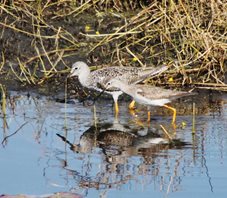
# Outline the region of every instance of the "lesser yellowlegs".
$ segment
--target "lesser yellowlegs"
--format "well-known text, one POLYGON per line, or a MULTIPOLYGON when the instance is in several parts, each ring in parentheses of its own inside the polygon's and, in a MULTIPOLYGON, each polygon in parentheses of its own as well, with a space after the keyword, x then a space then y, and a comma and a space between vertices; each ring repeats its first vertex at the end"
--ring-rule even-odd
MULTIPOLYGON (((174 124, 176 120, 176 109, 167 105, 166 104, 171 102, 172 100, 185 96, 193 95, 197 93, 195 93, 180 91, 171 90, 153 86, 147 85, 143 85, 139 84, 135 85, 129 85, 117 79, 112 79, 106 83, 106 89, 113 88, 113 87, 117 88, 121 90, 125 93, 131 96, 137 102, 141 104, 147 105, 158 106, 163 106, 173 111, 172 123, 174 124)), ((150 119, 149 116, 150 116, 148 113, 148 119, 150 119)))
MULTIPOLYGON (((152 67, 148 67, 144 69, 143 68, 129 67, 125 67, 117 66, 107 67, 93 71, 92 70, 91 72, 89 67, 86 63, 79 61, 75 63, 74 63, 71 70, 69 75, 70 77, 74 76, 78 76, 78 78, 81 84, 85 87, 99 91, 103 90, 96 85, 100 84, 99 85, 105 84, 106 81, 115 78, 125 82, 125 83, 130 84, 135 84, 141 82, 147 78, 161 73, 168 69, 168 67, 166 66, 161 66, 156 68, 152 67)), ((114 101, 115 107, 115 111, 116 115, 119 111, 118 104, 118 98, 123 92, 118 88, 116 89, 111 91, 107 91, 105 92, 111 95, 112 95, 114 101)), ((135 102, 133 100, 129 106, 129 108, 133 108, 135 102)))

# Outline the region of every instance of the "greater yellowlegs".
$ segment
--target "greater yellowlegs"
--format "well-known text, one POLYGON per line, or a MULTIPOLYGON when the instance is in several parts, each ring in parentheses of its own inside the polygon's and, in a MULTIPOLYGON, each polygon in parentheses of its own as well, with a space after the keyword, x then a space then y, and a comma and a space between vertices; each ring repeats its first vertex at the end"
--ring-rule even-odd
MULTIPOLYGON (((147 85, 138 84, 136 85, 129 85, 117 79, 111 79, 111 80, 107 82, 105 86, 107 91, 110 88, 117 88, 129 95, 137 102, 141 104, 147 105, 158 106, 163 106, 173 111, 172 123, 174 124, 176 120, 176 109, 167 105, 166 104, 171 102, 172 100, 185 96, 193 95, 197 93, 171 90, 153 86, 147 85)), ((150 119, 149 116, 150 116, 148 113, 148 119, 150 119)))
MULTIPOLYGON (((156 68, 152 67, 148 67, 144 69, 143 68, 129 67, 125 67, 117 66, 107 67, 93 71, 90 71, 90 69, 88 65, 84 62, 78 61, 73 64, 70 72, 69 77, 76 76, 78 76, 78 78, 81 84, 85 87, 99 91, 104 91, 97 85, 102 85, 109 80, 113 78, 119 79, 119 80, 123 81, 128 84, 136 84, 143 81, 144 80, 149 77, 154 76, 161 73, 168 69, 168 67, 166 66, 161 66, 156 68)), ((115 112, 117 115, 119 111, 118 104, 118 98, 123 92, 118 87, 117 89, 110 91, 110 90, 105 92, 111 95, 112 95, 114 101, 115 107, 115 112)), ((134 103, 136 102, 132 101, 129 106, 129 108, 134 108, 134 103)))

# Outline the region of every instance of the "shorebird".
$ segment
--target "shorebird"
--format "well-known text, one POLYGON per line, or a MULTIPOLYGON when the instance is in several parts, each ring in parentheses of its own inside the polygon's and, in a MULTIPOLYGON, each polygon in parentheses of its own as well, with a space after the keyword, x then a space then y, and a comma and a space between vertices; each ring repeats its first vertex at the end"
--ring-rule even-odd
MULTIPOLYGON (((101 92, 104 90, 98 85, 102 85, 104 84, 109 80, 115 78, 119 80, 124 81, 125 83, 133 85, 143 81, 147 78, 150 77, 157 75, 163 72, 169 68, 166 66, 161 66, 157 68, 152 67, 148 67, 144 69, 142 68, 117 66, 107 67, 93 71, 90 71, 90 69, 88 65, 84 62, 78 61, 73 64, 70 72, 69 77, 78 76, 78 78, 82 86, 86 87, 90 89, 93 89, 97 91, 101 92)), ((115 113, 118 114, 119 110, 118 103, 118 97, 123 93, 120 88, 116 88, 118 89, 106 91, 106 93, 112 95, 114 102, 115 109, 115 113)), ((132 101, 129 106, 130 110, 134 108, 135 101, 132 101)))
MULTIPOLYGON (((182 97, 191 95, 195 95, 196 93, 180 91, 171 90, 153 86, 149 85, 144 85, 140 84, 132 85, 134 86, 125 83, 118 79, 112 79, 105 84, 106 90, 107 90, 114 87, 119 89, 125 93, 131 96, 134 100, 140 104, 146 105, 159 106, 163 106, 169 109, 173 112, 172 121, 173 125, 176 121, 176 109, 170 106, 166 105, 166 104, 171 102, 173 100, 182 97)), ((150 114, 148 111, 148 122, 150 119, 150 114)))

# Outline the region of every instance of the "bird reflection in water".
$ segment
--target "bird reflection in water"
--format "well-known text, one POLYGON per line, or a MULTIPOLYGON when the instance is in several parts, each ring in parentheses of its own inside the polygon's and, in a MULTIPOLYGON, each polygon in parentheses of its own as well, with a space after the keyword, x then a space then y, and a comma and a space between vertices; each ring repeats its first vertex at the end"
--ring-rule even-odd
MULTIPOLYGON (((131 157, 136 156, 142 157, 144 160, 140 166, 139 170, 143 172, 145 171, 143 167, 152 164, 157 156, 163 151, 173 148, 183 148, 187 143, 177 140, 171 140, 164 138, 160 127, 148 128, 139 127, 138 125, 132 126, 121 124, 116 118, 113 123, 97 123, 93 125, 83 133, 78 144, 73 144, 65 137, 59 134, 57 134, 70 148, 74 153, 87 154, 97 152, 97 148, 101 151, 102 159, 100 166, 104 166, 99 171, 93 179, 82 175, 76 171, 77 177, 80 186, 84 187, 101 189, 99 188, 111 188, 123 184, 132 179, 134 175, 129 173, 125 174, 124 170, 129 162, 131 157), (122 175, 121 179, 117 178, 113 179, 113 175, 117 176, 120 172, 122 175)), ((75 173, 75 170, 71 170, 71 174, 75 173)))

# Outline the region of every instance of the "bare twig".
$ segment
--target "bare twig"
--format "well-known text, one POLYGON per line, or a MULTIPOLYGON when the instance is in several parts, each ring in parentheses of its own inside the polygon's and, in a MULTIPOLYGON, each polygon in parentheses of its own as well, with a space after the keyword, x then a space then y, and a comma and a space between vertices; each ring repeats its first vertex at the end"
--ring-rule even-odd
POLYGON ((3 139, 1 144, 4 146, 4 144, 7 140, 9 138, 19 132, 21 128, 22 129, 28 122, 26 122, 24 123, 13 133, 7 136, 3 139))

